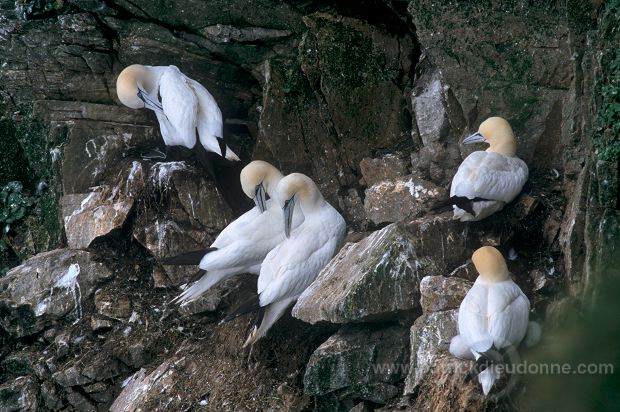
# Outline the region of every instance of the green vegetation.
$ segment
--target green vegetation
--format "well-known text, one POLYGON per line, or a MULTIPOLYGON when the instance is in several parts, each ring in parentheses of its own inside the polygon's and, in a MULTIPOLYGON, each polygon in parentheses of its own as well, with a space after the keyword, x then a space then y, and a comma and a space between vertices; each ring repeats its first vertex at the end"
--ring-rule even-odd
POLYGON ((49 129, 33 117, 31 107, 21 107, 19 123, 9 120, 0 120, 0 158, 2 162, 0 169, 0 228, 4 229, 0 237, 0 276, 23 259, 42 251, 59 247, 62 230, 58 200, 61 184, 59 180, 58 164, 53 161, 50 149, 64 143, 66 135, 59 132, 50 137, 49 129), (45 190, 36 190, 40 182, 45 182, 49 187, 45 190))
POLYGON ((316 33, 318 48, 317 52, 323 74, 334 88, 346 91, 394 79, 399 75, 399 63, 396 59, 390 61, 388 56, 380 50, 374 47, 372 37, 340 22, 317 20, 317 29, 316 33))
POLYGON ((598 120, 598 126, 595 138, 598 160, 617 162, 620 157, 620 49, 618 45, 620 38, 620 0, 613 0, 607 2, 601 18, 600 37, 602 54, 601 59, 601 79, 599 83, 597 92, 601 99, 598 120))
POLYGON ((26 194, 22 193, 23 185, 18 181, 12 181, 0 189, 0 225, 4 227, 4 232, 8 232, 10 225, 20 220, 25 216, 28 209, 33 203, 32 198, 26 194))

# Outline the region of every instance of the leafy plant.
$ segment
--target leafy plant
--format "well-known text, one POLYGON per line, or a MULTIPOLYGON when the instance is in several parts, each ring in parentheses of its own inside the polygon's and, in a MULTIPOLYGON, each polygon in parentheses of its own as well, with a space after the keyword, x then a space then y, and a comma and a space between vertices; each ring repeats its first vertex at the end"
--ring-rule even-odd
POLYGON ((3 187, 0 193, 0 224, 4 224, 4 233, 7 233, 10 229, 11 225, 24 217, 29 207, 33 205, 33 199, 29 196, 22 192, 23 188, 22 183, 15 181, 11 181, 3 187))

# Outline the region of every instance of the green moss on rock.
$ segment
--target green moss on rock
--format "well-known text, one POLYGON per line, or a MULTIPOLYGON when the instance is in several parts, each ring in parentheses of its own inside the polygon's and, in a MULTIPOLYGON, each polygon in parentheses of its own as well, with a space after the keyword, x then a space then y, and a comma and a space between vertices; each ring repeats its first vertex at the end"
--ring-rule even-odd
POLYGON ((27 184, 31 182, 31 174, 28 160, 18 139, 18 135, 17 130, 13 122, 9 120, 0 120, 0 187, 11 181, 19 181, 27 184))

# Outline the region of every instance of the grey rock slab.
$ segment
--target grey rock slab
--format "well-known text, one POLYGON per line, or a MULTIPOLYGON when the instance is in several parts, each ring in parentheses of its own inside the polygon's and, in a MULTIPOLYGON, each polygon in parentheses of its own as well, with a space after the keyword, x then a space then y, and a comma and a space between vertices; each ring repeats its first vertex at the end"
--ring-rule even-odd
POLYGON ((442 353, 447 353, 451 339, 458 333, 457 329, 458 309, 438 312, 425 314, 417 319, 411 329, 411 357, 409 365, 409 370, 405 384, 405 394, 411 394, 422 381, 435 362, 438 355, 442 353))
POLYGON ((83 301, 89 298, 98 282, 111 278, 112 273, 103 263, 95 262, 89 252, 66 249, 60 249, 39 254, 27 260, 21 265, 10 270, 0 281, 0 305, 1 309, 0 326, 11 334, 20 337, 38 332, 51 325, 56 321, 70 315, 72 319, 78 320, 81 318, 83 301))
POLYGON ((356 244, 348 243, 341 250, 321 272, 313 283, 303 292, 293 310, 293 316, 310 323, 321 321, 328 321, 336 323, 345 323, 364 320, 370 317, 388 316, 395 311, 414 309, 419 307, 419 263, 406 233, 400 225, 392 224, 381 230, 375 232, 356 244))

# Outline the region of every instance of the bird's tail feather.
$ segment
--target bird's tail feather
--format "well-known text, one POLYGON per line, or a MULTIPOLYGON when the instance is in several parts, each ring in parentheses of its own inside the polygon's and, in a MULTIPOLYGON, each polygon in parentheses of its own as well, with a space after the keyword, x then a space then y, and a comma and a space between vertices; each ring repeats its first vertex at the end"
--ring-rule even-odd
POLYGON ((478 375, 478 379, 482 387, 483 392, 485 396, 489 393, 494 383, 500 376, 498 369, 496 365, 492 365, 487 368, 478 375))
POLYGON ((177 303, 182 306, 187 304, 197 299, 218 283, 235 274, 228 271, 221 271, 207 272, 201 269, 194 277, 194 279, 199 278, 195 282, 172 301, 173 303, 177 303))
POLYGON ((175 256, 161 259, 160 263, 163 265, 198 265, 204 256, 208 253, 218 250, 217 248, 212 247, 210 248, 202 249, 189 252, 185 253, 175 256))
POLYGON ((494 346, 485 352, 479 353, 474 365, 465 378, 465 382, 469 382, 471 380, 475 377, 479 375, 494 364, 503 364, 504 362, 503 351, 497 350, 494 346))
POLYGON ((291 298, 269 304, 265 309, 262 321, 258 329, 255 326, 242 347, 247 347, 248 345, 252 345, 266 334, 267 332, 284 313, 287 308, 297 299, 295 298, 297 297, 291 298))

